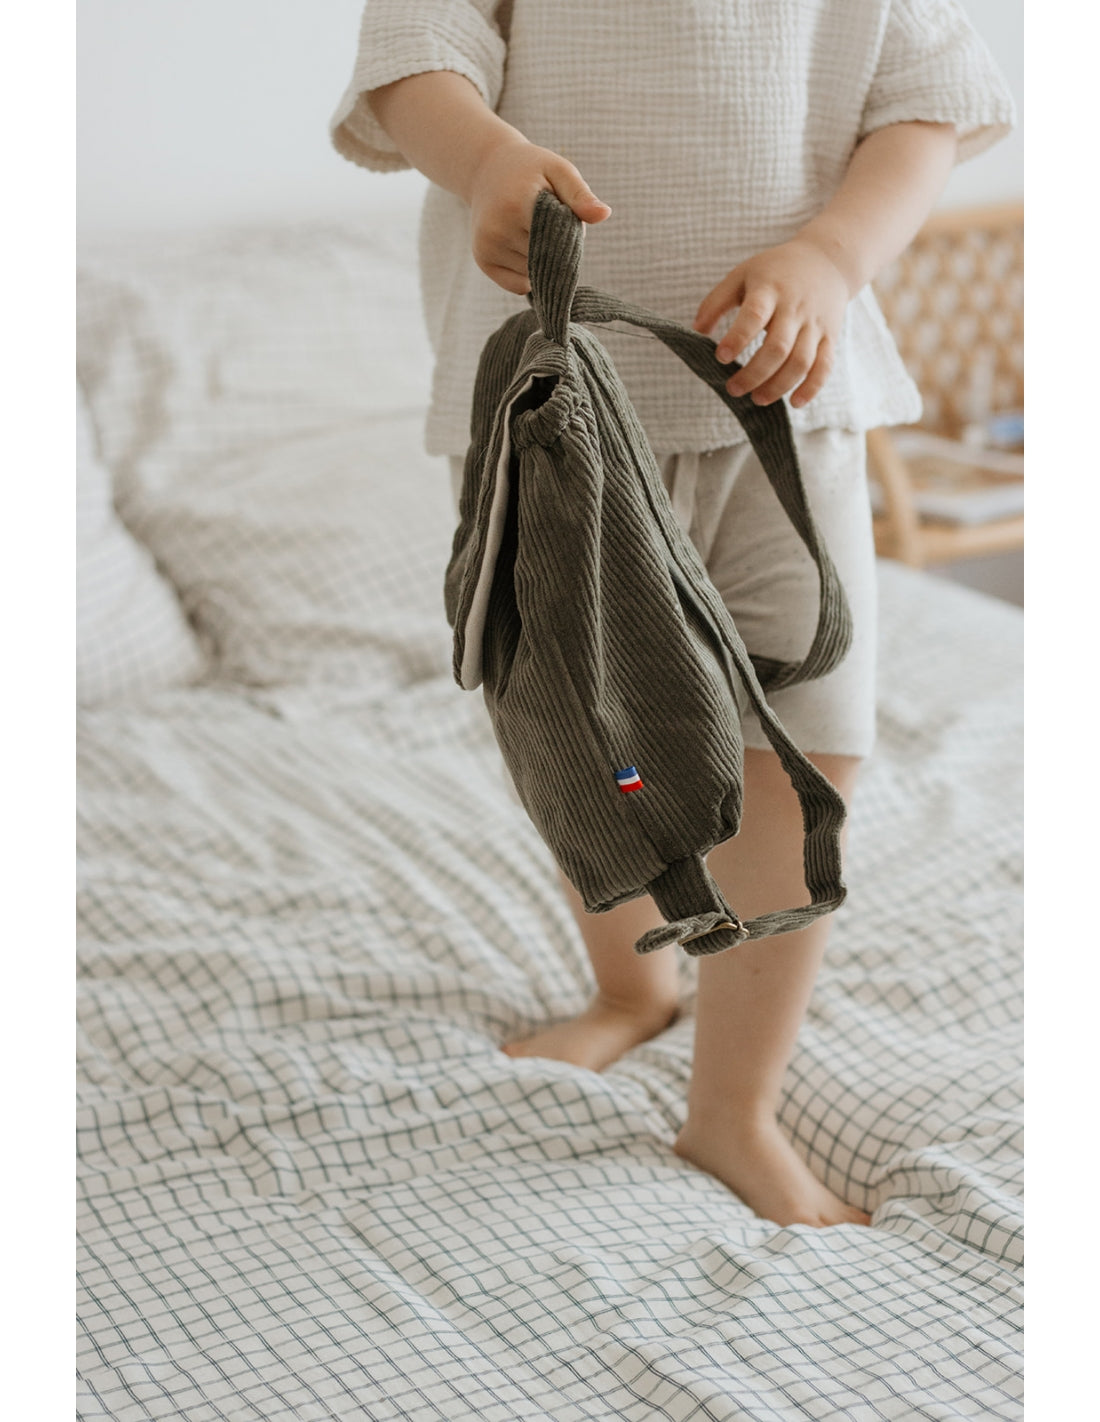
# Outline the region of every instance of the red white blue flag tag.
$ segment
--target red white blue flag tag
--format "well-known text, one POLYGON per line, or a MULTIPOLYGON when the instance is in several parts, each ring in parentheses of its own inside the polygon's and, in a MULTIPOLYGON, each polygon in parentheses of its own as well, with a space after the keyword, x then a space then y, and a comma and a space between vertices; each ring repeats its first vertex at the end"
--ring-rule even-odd
POLYGON ((628 792, 643 788, 643 782, 635 766, 631 765, 615 772, 615 777, 621 792, 628 792))

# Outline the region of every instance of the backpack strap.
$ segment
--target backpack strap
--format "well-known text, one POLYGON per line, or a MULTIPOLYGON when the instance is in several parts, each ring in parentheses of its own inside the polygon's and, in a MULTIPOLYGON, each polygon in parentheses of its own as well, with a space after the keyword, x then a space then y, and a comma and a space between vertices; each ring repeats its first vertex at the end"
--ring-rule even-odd
POLYGON ((752 658, 762 682, 769 691, 822 676, 838 665, 849 649, 852 633, 850 611, 832 559, 825 547, 810 511, 786 405, 781 400, 767 406, 756 405, 749 396, 732 396, 725 387, 742 363, 721 364, 714 355, 718 344, 702 334, 589 287, 577 287, 572 316, 577 322, 598 323, 619 319, 650 330, 724 401, 742 426, 779 501, 814 562, 819 576, 819 618, 810 648, 802 662, 789 662, 756 656, 752 658))

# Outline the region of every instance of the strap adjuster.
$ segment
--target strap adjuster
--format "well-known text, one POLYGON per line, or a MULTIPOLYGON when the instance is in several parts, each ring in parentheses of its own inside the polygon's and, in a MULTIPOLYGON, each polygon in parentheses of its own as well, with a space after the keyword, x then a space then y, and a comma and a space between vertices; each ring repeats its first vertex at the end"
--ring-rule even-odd
POLYGON ((680 940, 681 944, 692 941, 723 929, 730 929, 734 931, 739 939, 744 940, 750 937, 749 931, 735 914, 731 919, 724 920, 699 933, 694 934, 680 940))

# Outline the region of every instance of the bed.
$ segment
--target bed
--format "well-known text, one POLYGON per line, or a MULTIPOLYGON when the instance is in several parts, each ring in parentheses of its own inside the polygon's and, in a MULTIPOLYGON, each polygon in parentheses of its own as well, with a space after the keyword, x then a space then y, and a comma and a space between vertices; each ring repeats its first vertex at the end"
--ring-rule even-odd
POLYGON ((431 363, 416 296, 416 209, 375 218, 83 241, 78 259, 77 398, 83 421, 84 572, 79 715, 78 1414, 82 1422, 553 1419, 1001 1419, 1021 1416, 1021 615, 1018 608, 925 573, 882 560, 878 744, 852 809, 844 904, 785 1083, 782 1123, 828 1186, 873 1214, 871 1227, 775 1227, 670 1149, 686 1109, 695 962, 680 954, 684 1011, 671 1028, 599 1074, 547 1059, 507 1057, 500 1043, 583 1006, 593 979, 550 855, 511 794, 481 697, 454 684, 441 587, 453 529, 446 461, 421 449, 431 363))

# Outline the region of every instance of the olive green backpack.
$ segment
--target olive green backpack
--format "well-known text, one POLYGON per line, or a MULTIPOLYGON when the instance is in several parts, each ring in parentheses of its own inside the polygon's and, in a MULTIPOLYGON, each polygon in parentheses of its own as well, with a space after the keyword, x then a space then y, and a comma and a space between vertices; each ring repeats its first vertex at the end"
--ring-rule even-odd
POLYGON ((604 912, 648 892, 668 922, 637 939, 639 954, 677 940, 690 955, 717 953, 741 941, 794 931, 844 902, 839 836, 846 808, 837 790, 796 747, 765 701, 765 691, 821 676, 840 663, 851 641, 847 601, 810 512, 784 403, 761 407, 724 389, 736 366, 717 363, 713 340, 577 282, 585 225, 548 190, 536 199, 529 238, 530 309, 509 318, 487 341, 477 371, 459 514, 444 586, 446 616, 454 632, 453 673, 461 688, 482 688, 497 741, 522 804, 589 912, 604 912), (601 343, 583 325, 615 320, 650 330, 735 413, 820 575, 820 616, 806 659, 792 664, 750 655, 690 539, 678 523, 639 418, 601 343), (740 828, 743 790, 742 714, 750 701, 799 797, 804 821, 804 867, 811 903, 741 921, 706 868, 705 855, 740 828))

